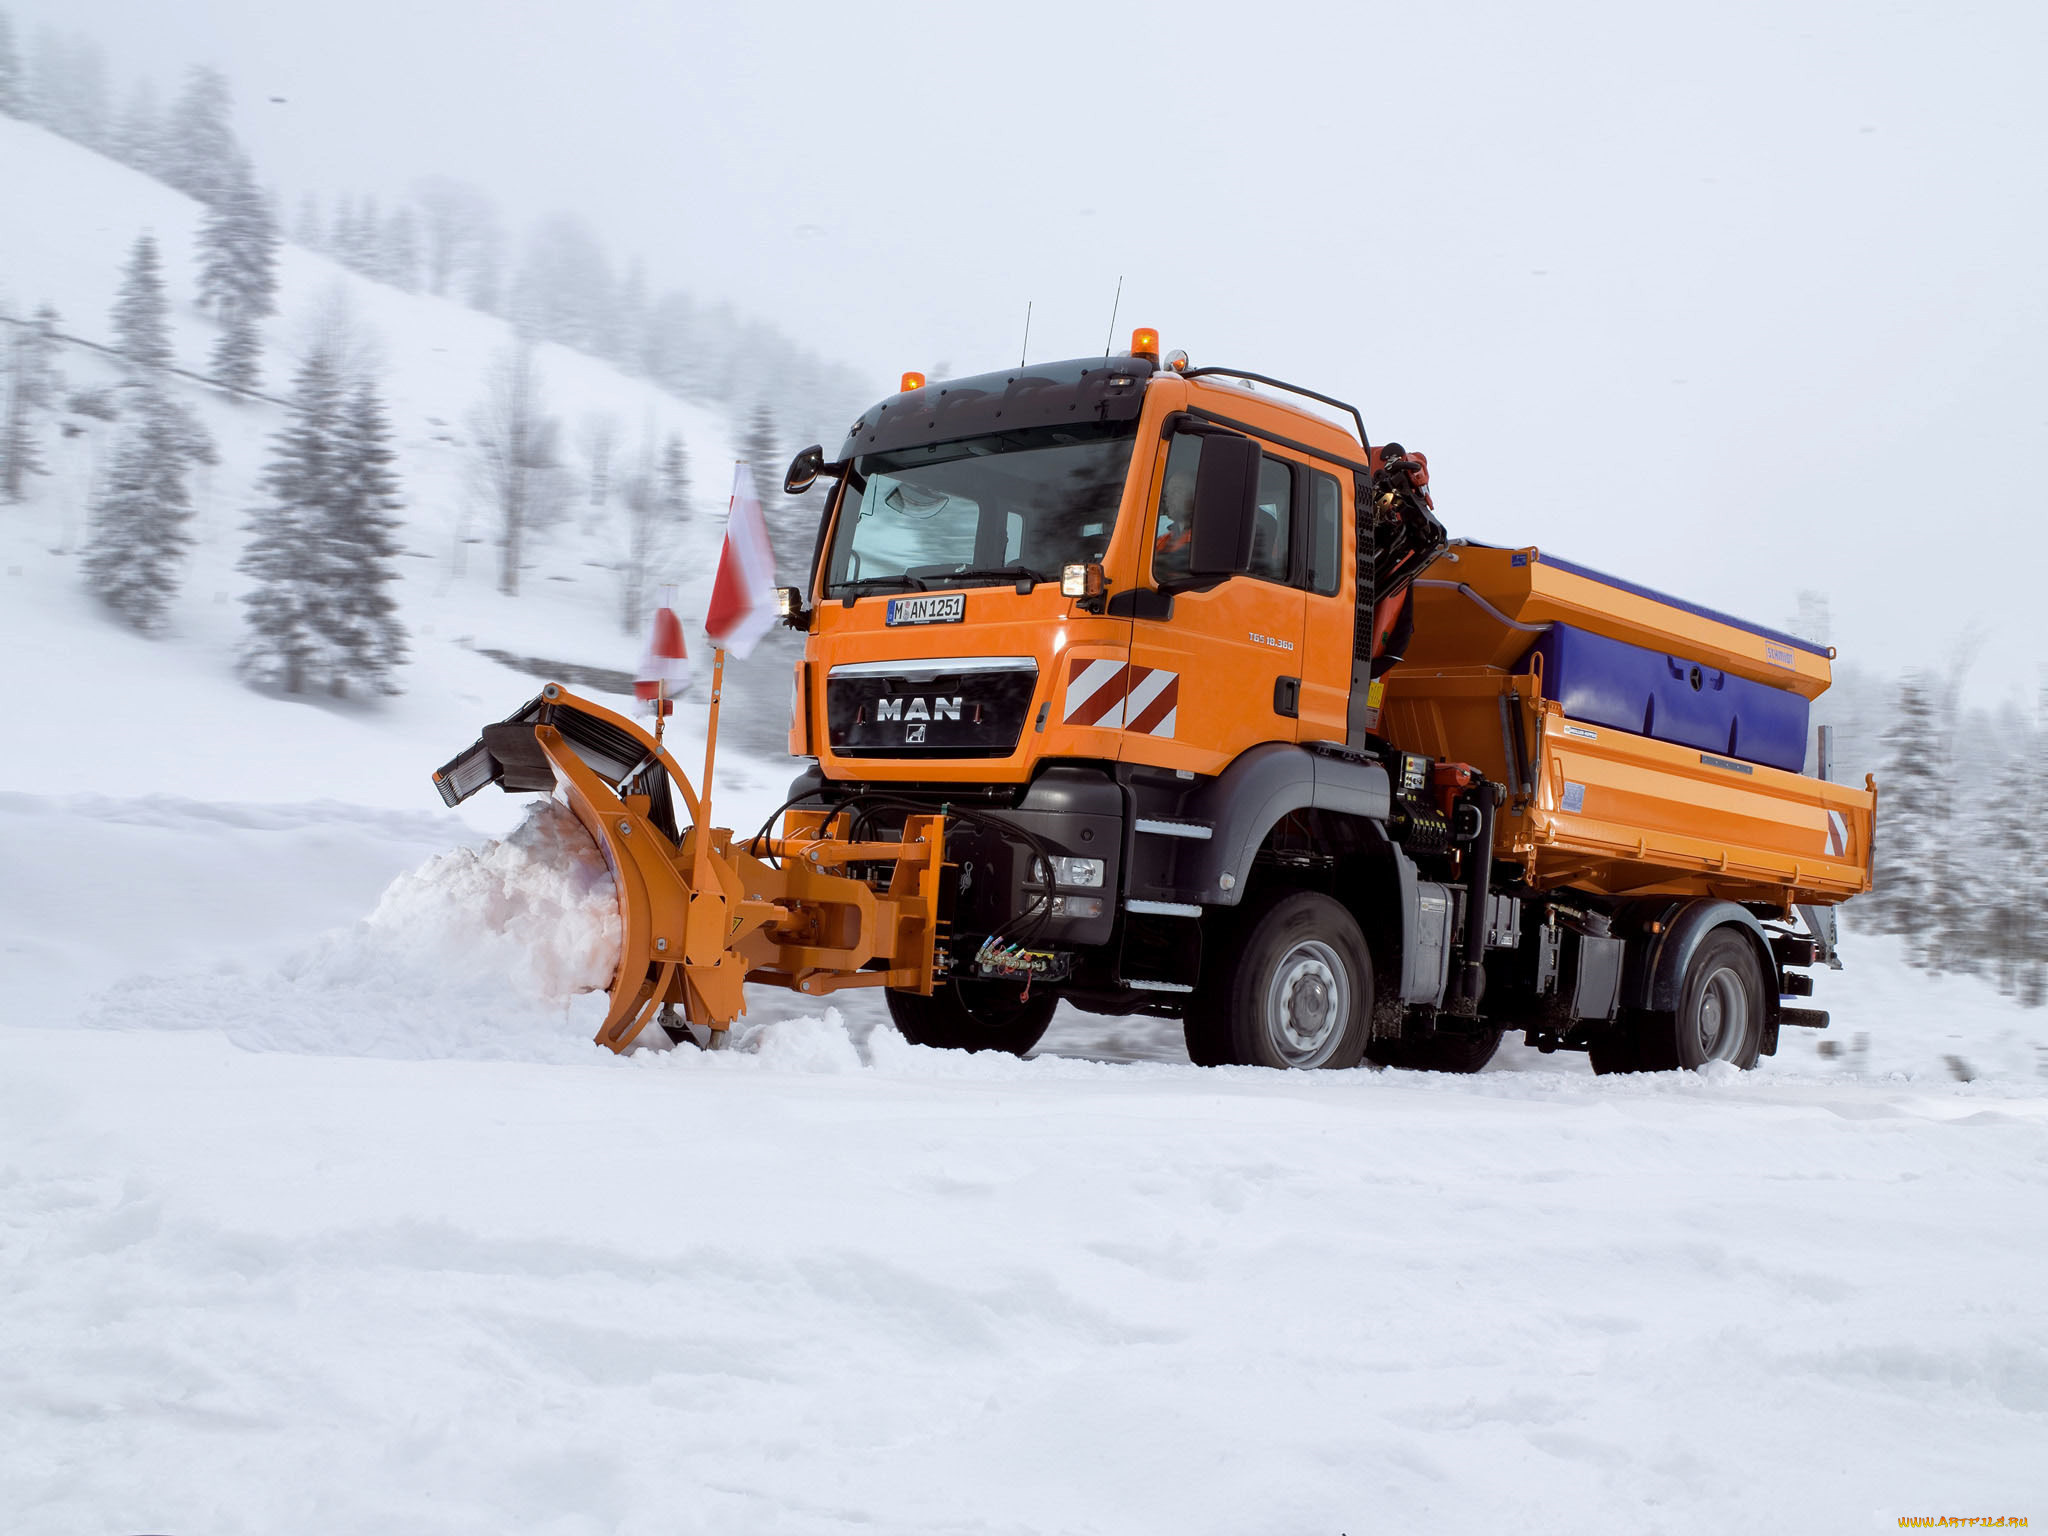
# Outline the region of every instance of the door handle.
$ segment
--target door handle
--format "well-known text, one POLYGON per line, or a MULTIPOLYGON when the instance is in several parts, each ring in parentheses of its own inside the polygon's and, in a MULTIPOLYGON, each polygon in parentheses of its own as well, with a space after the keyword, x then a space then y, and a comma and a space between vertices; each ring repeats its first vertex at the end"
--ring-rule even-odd
POLYGON ((1298 718, 1301 678, 1292 676, 1277 677, 1274 689, 1273 708, 1277 714, 1291 718, 1298 718))

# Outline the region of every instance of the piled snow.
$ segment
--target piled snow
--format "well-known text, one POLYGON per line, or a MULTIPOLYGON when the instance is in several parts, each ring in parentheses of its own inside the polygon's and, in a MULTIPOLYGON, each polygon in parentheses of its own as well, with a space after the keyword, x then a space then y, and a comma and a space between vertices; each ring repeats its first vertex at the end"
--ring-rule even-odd
POLYGON ((603 1000, 584 997, 609 985, 619 957, 620 927, 613 879, 595 845, 565 805, 543 798, 508 837, 442 853, 391 884, 367 919, 322 937, 265 976, 211 974, 131 978, 113 988, 90 1021, 102 1026, 213 1029, 247 1049, 354 1055, 560 1061, 586 1058, 603 1000))
POLYGON ((398 972, 430 971, 483 986, 508 984, 514 993, 556 1000, 608 986, 619 963, 620 929, 615 882, 591 836, 562 802, 542 798, 508 837, 444 854, 392 884, 364 924, 359 945, 398 972))

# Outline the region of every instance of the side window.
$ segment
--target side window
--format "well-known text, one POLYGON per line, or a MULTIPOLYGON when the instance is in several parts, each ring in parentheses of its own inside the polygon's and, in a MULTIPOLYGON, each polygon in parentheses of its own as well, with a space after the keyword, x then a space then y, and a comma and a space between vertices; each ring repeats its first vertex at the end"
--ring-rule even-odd
POLYGON ((1268 457, 1262 460, 1253 519, 1254 526, 1249 574, 1271 581, 1284 582, 1288 581, 1294 470, 1290 463, 1268 457))
POLYGON ((1335 594, 1341 585, 1342 501, 1340 486, 1334 478, 1320 472, 1311 472, 1311 520, 1309 532, 1309 562, 1306 583, 1310 590, 1323 595, 1335 594))
POLYGON ((1172 438, 1155 526, 1152 565, 1154 583, 1164 583, 1188 575, 1191 563, 1192 512, 1202 440, 1198 435, 1180 434, 1172 438))

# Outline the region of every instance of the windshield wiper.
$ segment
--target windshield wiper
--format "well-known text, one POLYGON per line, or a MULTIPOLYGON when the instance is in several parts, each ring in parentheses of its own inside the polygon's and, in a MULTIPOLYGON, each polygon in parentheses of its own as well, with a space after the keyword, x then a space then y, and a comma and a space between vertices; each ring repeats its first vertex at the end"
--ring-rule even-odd
POLYGON ((928 581, 943 586, 971 580, 991 580, 1021 583, 1027 581, 1034 583, 1047 582, 1054 578, 1032 568, 1020 565, 1000 567, 976 568, 947 572, 933 572, 928 581))
POLYGON ((891 586, 901 587, 920 591, 927 590, 927 583, 920 578, 906 574, 874 576, 836 583, 828 589, 828 596, 857 596, 869 591, 891 586))

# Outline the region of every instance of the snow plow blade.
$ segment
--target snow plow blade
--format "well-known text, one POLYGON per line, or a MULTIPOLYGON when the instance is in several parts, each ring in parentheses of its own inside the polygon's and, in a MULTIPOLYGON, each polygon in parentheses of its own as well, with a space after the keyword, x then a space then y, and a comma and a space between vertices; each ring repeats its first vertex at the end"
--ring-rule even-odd
POLYGON ((559 792, 601 850, 617 884, 622 949, 598 1043, 624 1053, 657 1013, 679 1004, 687 1021, 712 1031, 715 1046, 745 1009, 744 984, 752 981, 820 996, 846 987, 881 986, 930 993, 938 960, 938 906, 944 846, 943 816, 909 816, 897 841, 851 841, 848 816, 828 810, 786 812, 783 836, 737 846, 729 829, 705 829, 699 796, 665 748, 633 721, 551 683, 539 695, 434 774, 435 784, 450 807, 494 782, 509 792, 559 792))

